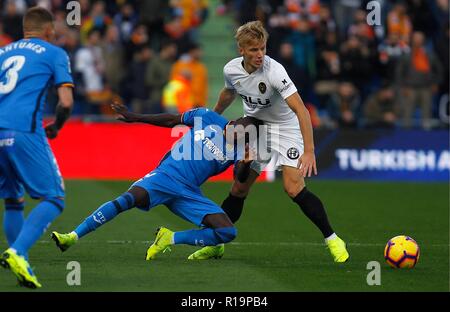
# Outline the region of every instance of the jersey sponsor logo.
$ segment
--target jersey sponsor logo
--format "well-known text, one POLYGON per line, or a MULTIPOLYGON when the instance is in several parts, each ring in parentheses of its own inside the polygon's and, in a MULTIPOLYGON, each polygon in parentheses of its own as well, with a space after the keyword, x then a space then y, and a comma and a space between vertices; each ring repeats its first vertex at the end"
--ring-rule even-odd
POLYGON ((264 82, 260 82, 258 85, 259 91, 263 94, 266 92, 267 88, 265 83, 264 82))
POLYGON ((271 103, 269 98, 264 99, 258 98, 253 98, 250 96, 239 94, 244 101, 248 107, 252 108, 256 108, 259 106, 260 108, 264 108, 269 107, 271 103))
MULTIPOLYGON (((209 151, 213 156, 215 160, 219 161, 221 163, 225 163, 227 160, 225 156, 220 147, 219 147, 210 139, 211 138, 205 137, 202 142, 203 144, 209 151)), ((205 158, 208 160, 209 157, 205 155, 205 158)))
POLYGON ((285 79, 282 80, 283 85, 286 85, 287 84, 287 80, 285 79))
POLYGON ((298 159, 299 157, 299 150, 297 148, 293 147, 292 147, 288 149, 287 154, 288 158, 292 159, 293 160, 298 159))
POLYGON ((292 86, 292 82, 287 83, 286 80, 284 80, 282 81, 284 85, 282 89, 278 91, 280 92, 278 93, 281 93, 288 89, 292 86))
MULTIPOLYGON (((205 148, 213 155, 214 159, 224 164, 227 160, 221 148, 217 145, 209 138, 205 136, 205 131, 203 130, 198 130, 194 132, 194 141, 201 141, 205 148)), ((209 126, 209 127, 213 132, 217 132, 217 131, 213 126, 209 126)), ((209 161, 208 156, 204 156, 208 159, 209 161)))
POLYGON ((14 138, 7 138, 3 139, 0 139, 0 147, 9 147, 14 145, 14 138))

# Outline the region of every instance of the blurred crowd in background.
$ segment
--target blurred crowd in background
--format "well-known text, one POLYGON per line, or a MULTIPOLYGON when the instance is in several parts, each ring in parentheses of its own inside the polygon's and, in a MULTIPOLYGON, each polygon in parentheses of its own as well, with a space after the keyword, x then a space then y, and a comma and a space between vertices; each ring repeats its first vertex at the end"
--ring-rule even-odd
POLYGON ((439 125, 438 117, 443 111, 448 112, 449 70, 449 0, 436 0, 372 1, 378 4, 381 14, 380 25, 369 25, 367 16, 372 10, 367 8, 368 1, 355 0, 327 1, 312 0, 227 1, 227 5, 235 8, 238 24, 257 19, 264 20, 269 32, 268 53, 283 64, 299 89, 304 100, 308 104, 315 126, 366 127, 420 126, 426 129, 439 125))
MULTIPOLYGON (((213 6, 209 0, 142 0, 78 1, 81 8, 81 25, 73 27, 66 25, 66 0, 0 0, 0 47, 22 37, 22 17, 27 8, 34 5, 44 6, 54 13, 56 20, 56 44, 64 48, 70 56, 72 71, 75 82, 75 113, 81 116, 110 115, 109 103, 114 100, 124 103, 134 110, 142 113, 180 112, 194 107, 211 106, 216 103, 208 103, 208 70, 202 60, 202 46, 209 43, 202 39, 199 29, 209 19, 220 15, 233 17, 237 26, 255 19, 263 21, 270 35, 266 53, 284 65, 299 91, 311 114, 314 127, 345 127, 350 128, 373 127, 420 127, 427 129, 448 126, 449 60, 449 0, 424 0, 376 1, 381 9, 381 25, 368 25, 367 16, 371 11, 365 7, 369 1, 357 0, 222 0, 213 6)), ((56 102, 55 92, 50 92, 48 102, 56 102)), ((230 29, 230 37, 234 36, 234 29, 230 29)), ((53 109, 49 104, 48 113, 53 109)))

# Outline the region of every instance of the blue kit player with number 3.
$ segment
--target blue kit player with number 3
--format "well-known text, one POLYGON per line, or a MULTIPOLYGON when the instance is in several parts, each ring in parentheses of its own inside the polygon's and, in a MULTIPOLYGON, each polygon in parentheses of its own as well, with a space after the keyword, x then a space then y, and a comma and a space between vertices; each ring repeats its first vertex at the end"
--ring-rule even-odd
POLYGON ((0 257, 0 264, 11 271, 17 278, 20 285, 31 288, 41 287, 28 262, 28 251, 42 235, 50 224, 64 210, 64 188, 63 181, 46 137, 53 139, 69 117, 73 106, 73 82, 70 72, 70 62, 64 50, 51 44, 55 34, 53 15, 39 6, 28 9, 23 19, 24 39, 0 48, 0 198, 4 199, 5 206, 3 226, 9 247, 0 257), (42 113, 48 89, 52 85, 57 87, 59 102, 56 108, 56 117, 54 122, 42 128, 42 113), (24 219, 24 198, 25 190, 32 198, 41 200, 24 219))

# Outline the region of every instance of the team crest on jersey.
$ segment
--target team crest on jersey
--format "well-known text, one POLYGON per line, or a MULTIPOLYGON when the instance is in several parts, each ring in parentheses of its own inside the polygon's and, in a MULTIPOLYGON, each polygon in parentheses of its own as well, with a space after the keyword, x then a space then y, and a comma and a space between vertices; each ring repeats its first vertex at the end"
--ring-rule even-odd
POLYGON ((259 91, 263 94, 266 92, 267 88, 265 83, 264 82, 260 82, 258 85, 259 91))
POLYGON ((288 149, 287 154, 288 158, 292 159, 293 160, 298 159, 299 157, 299 150, 297 148, 293 147, 292 147, 288 149))

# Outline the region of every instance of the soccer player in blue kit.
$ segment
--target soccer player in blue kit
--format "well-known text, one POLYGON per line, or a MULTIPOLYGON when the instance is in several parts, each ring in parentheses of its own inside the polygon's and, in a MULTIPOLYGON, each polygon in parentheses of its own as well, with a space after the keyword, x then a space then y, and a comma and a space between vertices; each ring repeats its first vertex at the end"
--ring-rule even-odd
POLYGON ((236 229, 222 209, 214 202, 203 196, 200 187, 207 179, 220 173, 235 163, 235 174, 239 180, 245 181, 250 171, 251 160, 249 156, 248 144, 243 148, 238 147, 239 142, 253 142, 257 135, 250 135, 247 139, 244 131, 239 131, 239 126, 247 132, 250 126, 256 131, 261 123, 257 118, 245 117, 230 121, 215 112, 202 108, 193 109, 180 115, 170 114, 143 115, 128 111, 124 105, 112 104, 112 108, 121 116, 119 120, 130 122, 140 122, 165 127, 172 127, 181 124, 192 127, 172 148, 163 158, 157 167, 143 178, 135 182, 127 191, 117 198, 102 205, 88 217, 72 232, 65 234, 53 232, 52 238, 61 250, 65 251, 82 237, 114 218, 120 213, 136 207, 146 211, 163 203, 175 214, 202 228, 176 232, 163 227, 158 228, 155 241, 147 250, 146 260, 153 260, 157 253, 165 250, 172 245, 181 244, 200 246, 213 246, 232 241, 236 236, 236 229))
POLYGON ((0 264, 11 271, 17 278, 20 285, 31 288, 42 287, 28 262, 28 251, 42 235, 50 224, 64 210, 64 185, 55 159, 46 138, 55 138, 65 122, 69 118, 73 103, 72 89, 73 81, 71 76, 69 59, 64 50, 51 44, 55 34, 53 16, 44 8, 34 7, 28 10, 23 19, 24 39, 0 48, 0 198, 4 199, 5 207, 3 225, 9 248, 0 256, 0 264), (50 85, 56 86, 59 98, 55 121, 43 128, 42 123, 42 112, 46 98, 47 90, 50 85), (24 219, 24 196, 25 190, 32 198, 41 200, 24 219))

